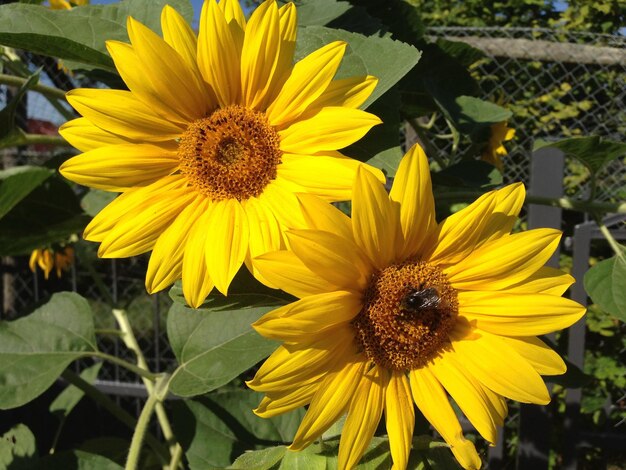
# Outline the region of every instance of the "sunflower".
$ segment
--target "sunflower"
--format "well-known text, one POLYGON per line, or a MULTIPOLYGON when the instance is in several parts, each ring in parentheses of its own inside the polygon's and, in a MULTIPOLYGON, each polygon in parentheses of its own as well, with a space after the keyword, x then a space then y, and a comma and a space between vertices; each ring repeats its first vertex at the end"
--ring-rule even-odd
POLYGON ((466 469, 478 469, 482 463, 472 443, 465 439, 448 394, 487 442, 496 443, 496 430, 507 414, 506 398, 526 403, 548 404, 550 397, 541 376, 565 373, 563 360, 536 336, 567 327, 584 315, 584 307, 560 296, 575 280, 559 270, 543 266, 559 243, 560 232, 549 228, 509 234, 525 197, 523 185, 515 184, 488 193, 437 225, 427 159, 419 146, 413 147, 402 161, 389 196, 380 182, 370 174, 360 170, 353 191, 352 220, 333 207, 308 195, 301 196, 305 217, 313 228, 287 231, 291 250, 265 254, 258 259, 259 270, 271 281, 300 300, 266 314, 252 326, 263 336, 284 342, 264 363, 248 386, 266 394, 255 412, 262 417, 271 417, 309 404, 290 449, 299 450, 314 442, 328 427, 347 412, 339 447, 339 468, 352 468, 360 460, 384 413, 394 468, 405 469, 411 446, 415 404, 449 445, 458 462, 466 469))
MULTIPOLYGON (((129 91, 106 89, 75 89, 66 94, 70 104, 83 116, 64 125, 60 133, 83 153, 66 161, 59 170, 68 179, 93 188, 122 193, 93 219, 84 232, 85 239, 100 242, 100 257, 130 257, 152 250, 146 277, 146 290, 156 293, 182 277, 184 295, 189 304, 197 308, 215 286, 223 295, 243 262, 258 279, 263 281, 252 260, 258 255, 285 247, 284 229, 303 226, 303 219, 295 192, 311 193, 330 201, 349 199, 359 163, 338 152, 362 137, 380 119, 359 109, 378 83, 373 76, 334 79, 348 44, 336 40, 293 64, 296 30, 296 9, 292 3, 279 8, 274 0, 263 2, 246 22, 238 0, 206 0, 202 8, 198 38, 177 11, 166 5, 161 16, 163 38, 130 17, 127 26, 131 44, 108 40, 106 46, 129 91)), ((368 166, 368 170, 383 180, 381 171, 368 166)))
POLYGON ((55 269, 58 278, 60 278, 63 271, 68 271, 73 262, 74 258, 74 249, 69 246, 57 249, 43 248, 32 250, 29 262, 30 269, 34 274, 38 266, 43 271, 45 280, 47 280, 51 271, 55 269))
POLYGON ((503 166, 502 157, 506 156, 508 153, 503 144, 504 142, 512 140, 515 135, 515 129, 509 128, 506 121, 504 121, 492 125, 490 129, 490 138, 482 153, 481 159, 497 167, 501 171, 503 171, 503 166))

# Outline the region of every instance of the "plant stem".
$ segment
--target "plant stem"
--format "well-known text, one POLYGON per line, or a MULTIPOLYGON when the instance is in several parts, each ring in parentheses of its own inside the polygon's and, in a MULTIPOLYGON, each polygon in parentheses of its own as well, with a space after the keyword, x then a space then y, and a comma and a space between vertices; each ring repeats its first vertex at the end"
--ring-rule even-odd
MULTIPOLYGON (((113 309, 113 313, 123 334, 122 338, 126 346, 135 353, 137 360, 137 366, 147 372, 150 371, 142 351, 137 341, 125 311, 118 309, 113 309)), ((164 437, 168 443, 170 448, 170 454, 174 455, 178 450, 179 445, 176 441, 168 418, 162 403, 156 403, 156 414, 164 437)), ((151 398, 156 392, 155 384, 142 375, 142 379, 149 395, 151 398)), ((165 394, 167 394, 167 388, 165 388, 165 394)))
MULTIPOLYGON (((30 89, 45 95, 51 97, 65 101, 65 91, 57 88, 38 84, 31 87, 30 89)), ((0 83, 11 86, 19 87, 25 84, 28 79, 20 77, 14 75, 0 74, 0 83)))
POLYGON ((624 253, 624 249, 615 239, 606 225, 604 225, 601 221, 597 221, 599 229, 604 236, 607 241, 617 257, 621 259, 622 261, 626 261, 626 257, 624 253))
POLYGON ((176 448, 175 452, 174 452, 170 461, 168 469, 171 470, 176 470, 179 466, 181 462, 183 451, 182 447, 179 444, 176 448))
MULTIPOLYGON (((135 418, 119 406, 109 397, 83 379, 78 375, 67 369, 61 374, 62 378, 72 385, 76 386, 95 402, 109 412, 113 416, 130 429, 134 429, 137 423, 135 418)), ((147 434, 145 437, 147 443, 161 459, 163 463, 166 463, 169 456, 166 448, 151 434, 147 434)))
POLYGON ((125 470, 136 470, 139 460, 141 449, 150 419, 158 402, 157 394, 151 394, 145 404, 138 419, 132 439, 126 463, 125 470))
POLYGON ((119 358, 115 356, 104 353, 98 351, 90 354, 91 356, 100 358, 107 361, 112 362, 125 368, 139 375, 146 381, 146 380, 150 383, 155 380, 158 376, 158 374, 155 374, 146 369, 119 358))
POLYGON ((0 144, 0 149, 28 145, 50 145, 71 147, 71 145, 60 136, 39 134, 19 133, 8 139, 4 139, 0 144))

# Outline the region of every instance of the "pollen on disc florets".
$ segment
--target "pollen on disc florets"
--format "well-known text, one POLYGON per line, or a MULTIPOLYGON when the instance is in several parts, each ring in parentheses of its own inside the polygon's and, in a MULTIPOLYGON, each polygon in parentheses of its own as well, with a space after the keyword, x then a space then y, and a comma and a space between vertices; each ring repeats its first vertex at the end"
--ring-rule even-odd
POLYGON ((401 371, 421 368, 449 344, 449 335, 456 321, 458 312, 458 302, 456 293, 441 270, 424 262, 410 260, 405 262, 387 267, 373 276, 364 294, 364 306, 352 322, 360 348, 368 358, 381 367, 401 371))
POLYGON ((198 191, 214 201, 229 199, 243 200, 260 195, 268 184, 276 178, 277 167, 281 162, 280 138, 278 134, 270 124, 264 113, 246 108, 239 105, 233 105, 223 108, 219 108, 207 117, 192 122, 180 138, 178 153, 181 172, 198 191))

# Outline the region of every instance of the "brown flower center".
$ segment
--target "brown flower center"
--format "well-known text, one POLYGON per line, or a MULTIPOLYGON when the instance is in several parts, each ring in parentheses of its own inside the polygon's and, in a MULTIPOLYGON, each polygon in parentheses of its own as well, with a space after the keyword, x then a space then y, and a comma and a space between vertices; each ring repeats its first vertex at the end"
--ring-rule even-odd
POLYGON ((178 150, 181 171, 198 191, 214 201, 229 199, 243 200, 260 195, 268 184, 276 178, 277 167, 281 162, 281 155, 279 135, 269 123, 265 114, 239 105, 233 105, 217 110, 207 117, 192 122, 180 139, 178 150))
POLYGON ((374 275, 364 295, 364 305, 361 311, 352 322, 359 345, 368 358, 381 367, 402 371, 419 368, 435 357, 449 342, 448 338, 457 318, 458 302, 456 293, 441 270, 424 262, 409 260, 403 263, 390 266, 374 275))

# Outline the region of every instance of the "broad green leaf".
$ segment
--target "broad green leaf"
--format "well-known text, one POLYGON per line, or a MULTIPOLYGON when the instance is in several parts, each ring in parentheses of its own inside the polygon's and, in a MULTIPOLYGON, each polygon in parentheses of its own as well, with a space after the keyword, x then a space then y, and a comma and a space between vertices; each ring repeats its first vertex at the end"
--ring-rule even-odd
POLYGON ((33 249, 66 240, 71 235, 82 231, 90 219, 83 212, 76 194, 66 182, 57 176, 48 179, 33 190, 17 204, 0 221, 0 256, 24 254, 30 253, 33 249))
POLYGON ((349 45, 337 74, 337 78, 341 78, 366 75, 372 75, 378 78, 378 85, 362 108, 366 108, 380 97, 395 84, 410 70, 416 65, 420 57, 420 52, 411 45, 393 40, 388 37, 367 37, 360 34, 317 26, 299 28, 296 49, 296 61, 317 49, 333 41, 345 41, 349 45))
MULTIPOLYGON (((329 0, 302 0, 296 1, 298 26, 325 25, 339 17, 353 7, 347 1, 329 0)), ((285 1, 280 2, 284 4, 289 3, 285 1)))
POLYGON ((455 99, 455 106, 451 106, 448 110, 453 121, 461 132, 470 133, 474 132, 477 128, 490 126, 490 125, 508 120, 513 115, 510 111, 494 103, 471 96, 460 96, 455 99))
POLYGON ((97 350, 94 329, 92 313, 86 300, 75 293, 64 292, 54 294, 49 302, 27 316, 11 322, 5 321, 0 322, 0 409, 15 408, 31 401, 46 390, 72 361, 88 355, 97 350))
MULTIPOLYGON (((67 388, 60 393, 50 405, 49 410, 51 413, 56 415, 61 419, 67 417, 84 396, 84 392, 77 387, 70 384, 67 388)), ((93 384, 97 377, 103 362, 99 362, 85 369, 80 373, 80 377, 90 384, 93 384)))
POLYGON ((54 172, 46 168, 30 166, 19 166, 0 171, 0 219, 4 217, 10 210, 36 188, 51 176, 54 172))
POLYGON ((90 189, 82 199, 81 204, 86 214, 93 217, 99 213, 102 209, 116 198, 118 194, 111 192, 95 189, 90 189))
POLYGON ((98 438, 90 439, 81 443, 76 450, 84 452, 88 454, 96 454, 118 463, 122 464, 126 461, 129 445, 129 440, 118 437, 100 437, 98 438))
POLYGON ((89 453, 79 450, 71 450, 73 451, 64 452, 47 457, 41 461, 38 468, 48 470, 122 470, 123 467, 107 458, 100 455, 89 453))
POLYGON ((38 83, 41 68, 29 76, 25 83, 19 88, 10 101, 0 112, 0 140, 2 140, 14 132, 15 127, 15 115, 17 107, 26 93, 30 88, 38 83))
POLYGON ((413 439, 413 447, 407 468, 418 470, 428 470, 432 469, 443 470, 463 470, 454 457, 450 449, 446 443, 433 440, 430 436, 418 436, 413 439))
POLYGON ((34 436, 28 427, 23 424, 18 424, 5 433, 0 439, 0 468, 12 470, 31 470, 37 461, 36 452, 36 444, 34 436))
POLYGON ((593 301, 603 310, 609 313, 626 323, 626 249, 624 249, 624 257, 619 257, 615 256, 609 259, 600 262, 587 271, 584 277, 584 283, 585 289, 593 301))
POLYGON ((258 406, 263 395, 249 390, 238 389, 215 392, 194 400, 178 401, 173 404, 173 427, 178 440, 184 448, 186 456, 192 470, 213 467, 224 467, 231 463, 234 455, 238 455, 244 450, 256 449, 266 446, 268 442, 283 443, 290 443, 304 414, 304 408, 270 419, 264 419, 255 415, 252 410, 258 406))
POLYGON ((385 92, 385 95, 372 104, 368 110, 382 119, 384 123, 374 127, 360 140, 341 151, 346 155, 358 159, 383 170, 388 177, 394 177, 403 154, 400 144, 400 96, 396 86, 385 92))
POLYGON ((457 60, 462 66, 467 67, 482 59, 487 57, 484 52, 464 42, 458 41, 450 41, 439 37, 436 42, 437 46, 439 46, 443 52, 457 60))
POLYGON ((352 3, 361 7, 370 15, 383 23, 388 31, 390 31, 395 39, 411 44, 416 45, 422 38, 425 31, 425 27, 421 20, 419 8, 412 3, 412 0, 387 0, 383 2, 379 0, 352 0, 352 3))
POLYGON ((502 184, 502 174, 491 165, 483 161, 471 160, 466 160, 450 166, 441 171, 432 174, 432 180, 434 185, 438 187, 443 186, 448 190, 467 190, 467 188, 476 188, 491 189, 502 184))
POLYGON ((155 31, 160 32, 160 16, 162 8, 167 4, 173 6, 190 21, 193 16, 193 12, 188 0, 125 0, 118 3, 107 5, 89 5, 67 10, 52 10, 41 6, 15 3, 0 6, 0 44, 27 50, 44 55, 61 58, 69 68, 100 68, 115 73, 114 64, 106 51, 105 40, 128 41, 126 30, 127 17, 131 15, 155 31))
POLYGON ((575 158, 585 165, 593 175, 597 174, 605 165, 618 158, 626 155, 626 143, 613 141, 597 136, 590 136, 586 137, 576 137, 548 143, 544 142, 538 143, 534 150, 547 147, 556 148, 562 151, 568 156, 575 158))
POLYGON ((233 464, 226 469, 244 469, 267 470, 275 468, 275 465, 279 463, 288 451, 286 446, 277 446, 251 452, 246 452, 237 458, 233 464))
POLYGON ((276 343, 263 338, 252 329, 251 324, 274 307, 267 306, 244 308, 236 310, 226 308, 212 309, 191 309, 175 302, 170 309, 167 321, 168 338, 179 365, 172 375, 169 388, 171 392, 180 396, 187 397, 203 394, 222 386, 253 366, 272 352, 276 347, 276 343))

